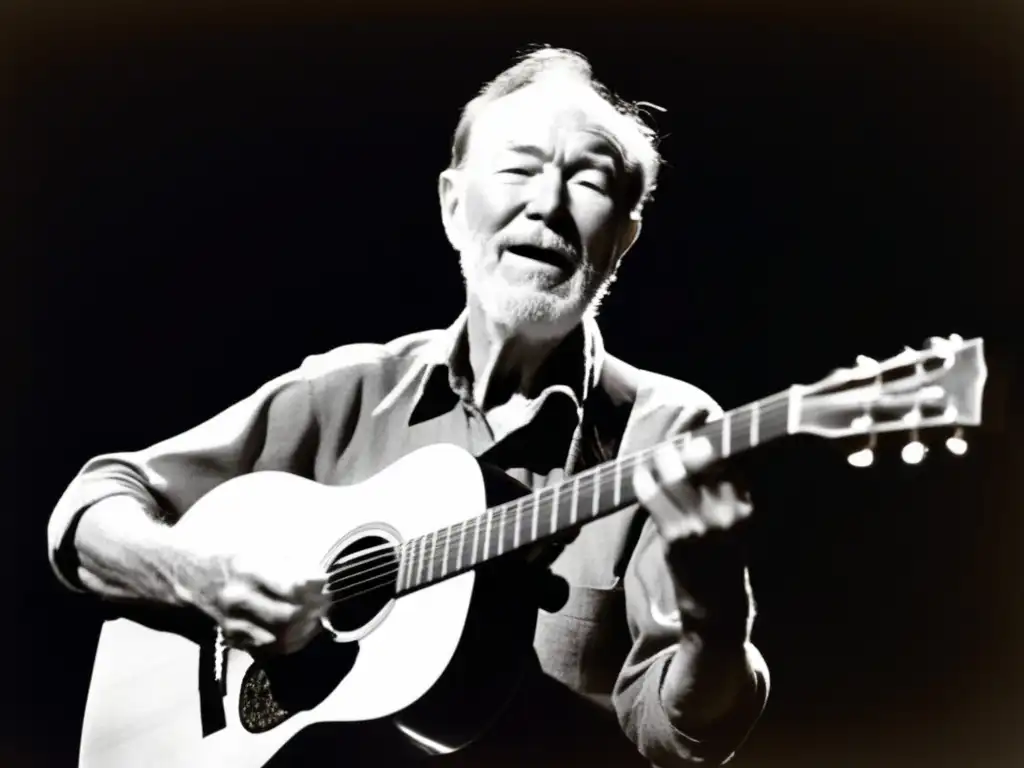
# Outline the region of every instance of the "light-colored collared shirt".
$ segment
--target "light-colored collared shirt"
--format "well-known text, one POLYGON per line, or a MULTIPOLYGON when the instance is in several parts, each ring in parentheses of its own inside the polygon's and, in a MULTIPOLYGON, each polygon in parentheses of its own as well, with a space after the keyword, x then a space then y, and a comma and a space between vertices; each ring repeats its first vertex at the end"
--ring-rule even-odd
MULTIPOLYGON (((58 502, 49 524, 49 553, 55 573, 68 588, 82 591, 69 534, 80 513, 101 499, 118 494, 132 495, 163 520, 173 522, 216 485, 243 473, 265 470, 288 471, 328 485, 351 485, 367 479, 414 450, 437 442, 453 443, 497 465, 531 489, 555 485, 569 473, 657 444, 687 427, 700 411, 721 412, 709 395, 687 383, 628 365, 607 353, 595 320, 588 318, 561 345, 539 374, 536 394, 485 414, 472 402, 464 311, 450 328, 409 334, 384 344, 351 344, 306 359, 298 368, 263 385, 250 396, 194 428, 142 450, 101 455, 89 460, 58 502)), ((759 717, 767 697, 767 678, 760 672, 758 701, 736 709, 713 742, 693 740, 671 725, 659 692, 678 640, 680 626, 675 593, 657 533, 645 510, 635 505, 584 526, 555 558, 551 569, 569 583, 569 600, 555 614, 540 610, 534 646, 542 668, 551 679, 608 710, 640 755, 660 768, 697 763, 720 764, 736 751, 759 717)))

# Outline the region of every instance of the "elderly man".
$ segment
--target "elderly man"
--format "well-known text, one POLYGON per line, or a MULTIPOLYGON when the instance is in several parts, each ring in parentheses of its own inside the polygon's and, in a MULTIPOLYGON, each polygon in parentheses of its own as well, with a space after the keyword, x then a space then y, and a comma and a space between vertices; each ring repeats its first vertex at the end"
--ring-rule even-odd
MULTIPOLYGON (((194 429, 140 451, 100 456, 89 461, 58 502, 49 529, 51 563, 67 587, 114 601, 198 609, 222 627, 230 645, 258 651, 292 652, 310 642, 324 608, 323 579, 262 553, 217 549, 174 538, 174 522, 214 486, 244 473, 276 468, 333 486, 363 481, 419 447, 447 441, 496 462, 515 479, 536 490, 617 455, 655 445, 721 411, 695 386, 631 366, 605 351, 595 319, 598 306, 641 230, 641 212, 654 187, 660 161, 652 133, 632 109, 596 81, 585 58, 568 50, 542 49, 524 57, 486 86, 465 108, 454 138, 452 162, 439 176, 439 199, 445 233, 459 256, 468 296, 464 312, 445 330, 418 332, 381 345, 356 343, 316 356, 194 429)), ((586 758, 669 766, 725 762, 735 753, 763 711, 770 687, 767 665, 749 640, 754 609, 745 562, 733 528, 752 508, 714 463, 706 443, 695 441, 690 452, 659 451, 631 477, 640 503, 584 527, 549 558, 551 571, 568 584, 568 597, 557 610, 539 610, 535 641, 538 673, 484 743, 436 760, 453 764, 518 764, 539 759, 526 745, 535 734, 553 765, 586 758)))

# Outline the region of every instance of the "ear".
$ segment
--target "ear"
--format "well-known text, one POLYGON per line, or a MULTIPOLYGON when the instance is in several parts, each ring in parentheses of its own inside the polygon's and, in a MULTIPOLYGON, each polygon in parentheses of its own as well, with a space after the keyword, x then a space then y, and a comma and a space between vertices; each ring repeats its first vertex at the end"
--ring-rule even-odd
POLYGON ((447 237, 452 247, 457 251, 462 251, 462 230, 459 224, 459 217, 461 201, 461 185, 462 177, 459 170, 448 168, 439 175, 438 193, 441 211, 442 223, 447 237))
POLYGON ((638 239, 642 226, 642 222, 639 214, 632 214, 625 224, 621 235, 618 241, 616 250, 617 252, 614 261, 614 267, 617 269, 620 262, 627 252, 631 249, 638 239))

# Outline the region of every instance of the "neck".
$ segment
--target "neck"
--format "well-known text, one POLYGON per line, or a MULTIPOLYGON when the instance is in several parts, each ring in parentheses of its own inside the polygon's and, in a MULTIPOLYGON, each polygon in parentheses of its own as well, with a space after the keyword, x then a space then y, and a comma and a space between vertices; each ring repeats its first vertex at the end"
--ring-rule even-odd
POLYGON ((468 355, 473 377, 473 400, 483 409, 502 404, 517 394, 530 395, 534 389, 543 365, 565 336, 533 336, 520 329, 498 322, 487 316, 477 302, 470 299, 467 324, 468 355))

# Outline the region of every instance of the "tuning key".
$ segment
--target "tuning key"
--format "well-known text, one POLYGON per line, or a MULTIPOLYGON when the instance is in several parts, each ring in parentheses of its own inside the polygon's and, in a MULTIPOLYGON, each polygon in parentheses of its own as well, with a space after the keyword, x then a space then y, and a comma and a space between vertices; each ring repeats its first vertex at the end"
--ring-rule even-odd
POLYGON ((953 435, 947 439, 945 444, 949 452, 957 456, 962 456, 967 452, 968 446, 966 441, 963 436, 962 428, 958 427, 953 435))
POLYGON ((904 446, 901 452, 901 457, 905 463, 913 465, 919 464, 923 460, 927 453, 927 447, 917 439, 913 439, 904 446))
MULTIPOLYGON (((873 465, 874 455, 874 450, 877 439, 875 433, 869 433, 867 446, 850 454, 847 458, 848 463, 855 468, 865 468, 873 465)), ((870 420, 870 417, 863 417, 866 418, 870 420)))
POLYGON ((931 336, 927 341, 928 346, 934 349, 938 350, 954 348, 962 344, 963 338, 958 334, 952 334, 946 337, 931 336))
POLYGON ((855 468, 865 468, 873 465, 874 453, 871 448, 865 448, 850 454, 847 458, 848 463, 855 468))
POLYGON ((856 360, 856 365, 874 372, 879 372, 881 367, 879 361, 864 355, 857 355, 856 360))

